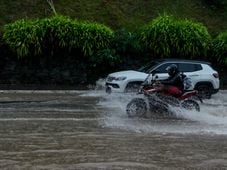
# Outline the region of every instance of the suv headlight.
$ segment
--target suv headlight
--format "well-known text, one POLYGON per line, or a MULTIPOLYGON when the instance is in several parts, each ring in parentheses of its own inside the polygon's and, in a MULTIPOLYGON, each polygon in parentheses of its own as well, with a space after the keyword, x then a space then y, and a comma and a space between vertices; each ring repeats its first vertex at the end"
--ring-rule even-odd
POLYGON ((116 77, 115 80, 118 81, 122 81, 126 79, 128 77, 116 77))

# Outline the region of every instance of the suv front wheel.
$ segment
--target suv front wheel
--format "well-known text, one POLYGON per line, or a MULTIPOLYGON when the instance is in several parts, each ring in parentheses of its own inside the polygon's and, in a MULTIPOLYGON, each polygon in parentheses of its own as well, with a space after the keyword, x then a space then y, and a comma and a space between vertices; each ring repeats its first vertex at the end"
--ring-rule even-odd
POLYGON ((138 92, 140 85, 144 82, 140 81, 135 81, 137 82, 129 82, 126 87, 125 90, 126 93, 133 92, 138 92))

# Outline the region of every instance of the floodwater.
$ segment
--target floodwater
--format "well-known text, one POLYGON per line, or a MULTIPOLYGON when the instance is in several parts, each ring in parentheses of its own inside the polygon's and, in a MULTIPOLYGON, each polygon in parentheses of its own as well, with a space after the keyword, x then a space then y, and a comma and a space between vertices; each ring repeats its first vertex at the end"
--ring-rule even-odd
POLYGON ((120 170, 181 169, 227 169, 227 91, 221 91, 209 100, 205 100, 199 113, 176 109, 176 116, 181 119, 150 119, 128 118, 125 112, 125 105, 136 95, 115 94, 107 95, 102 90, 94 91, 0 91, 0 169, 15 170, 13 169, 44 170, 48 169, 59 170, 65 169, 74 170, 100 170, 112 169, 120 170))

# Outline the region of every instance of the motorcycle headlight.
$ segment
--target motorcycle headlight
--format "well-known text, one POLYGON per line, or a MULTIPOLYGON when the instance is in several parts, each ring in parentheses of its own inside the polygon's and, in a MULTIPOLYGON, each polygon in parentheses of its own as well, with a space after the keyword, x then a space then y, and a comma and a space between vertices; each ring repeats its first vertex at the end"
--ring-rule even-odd
POLYGON ((118 77, 114 79, 117 81, 122 81, 126 79, 128 77, 118 77))

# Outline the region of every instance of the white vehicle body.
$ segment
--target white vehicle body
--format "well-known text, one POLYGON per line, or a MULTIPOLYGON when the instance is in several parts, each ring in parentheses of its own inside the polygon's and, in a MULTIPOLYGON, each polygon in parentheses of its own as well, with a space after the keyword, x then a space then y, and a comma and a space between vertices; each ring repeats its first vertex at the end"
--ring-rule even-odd
POLYGON ((218 74, 208 63, 200 61, 188 60, 173 60, 167 59, 169 60, 161 60, 152 66, 151 67, 147 72, 136 71, 132 70, 116 72, 109 74, 106 79, 106 88, 112 92, 126 92, 129 85, 140 85, 146 79, 149 74, 154 74, 158 76, 158 80, 162 80, 167 78, 168 77, 168 73, 166 72, 164 68, 171 64, 177 64, 180 71, 181 71, 186 75, 191 78, 192 83, 192 87, 188 90, 196 89, 201 90, 198 88, 205 88, 205 89, 209 88, 211 94, 218 92, 220 84, 218 74))

